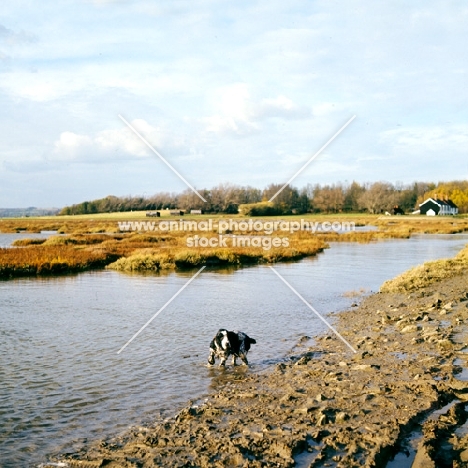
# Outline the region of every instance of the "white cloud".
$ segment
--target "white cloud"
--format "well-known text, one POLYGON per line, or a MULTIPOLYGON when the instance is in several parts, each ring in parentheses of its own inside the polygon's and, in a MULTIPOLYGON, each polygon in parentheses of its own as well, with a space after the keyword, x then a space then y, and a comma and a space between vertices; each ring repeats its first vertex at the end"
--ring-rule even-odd
POLYGON ((422 156, 435 153, 446 158, 458 153, 466 154, 468 146, 468 124, 466 125, 432 126, 419 126, 390 130, 382 132, 380 136, 380 141, 385 144, 393 148, 397 152, 404 153, 418 154, 422 156))
POLYGON ((237 83, 218 89, 213 94, 213 106, 216 113, 209 117, 204 119, 206 126, 206 131, 223 134, 232 134, 244 136, 262 131, 261 121, 271 118, 296 119, 306 118, 311 116, 311 111, 306 107, 299 106, 286 96, 282 95, 272 98, 255 99, 251 96, 250 87, 244 83, 237 83))
POLYGON ((22 30, 20 31, 15 31, 4 26, 5 25, 0 24, 0 71, 2 72, 11 71, 11 66, 14 62, 14 55, 24 46, 37 41, 37 38, 32 34, 22 30))
MULTIPOLYGON (((138 159, 151 157, 155 155, 129 128, 125 127, 102 130, 91 136, 79 134, 69 131, 62 132, 59 138, 54 144, 53 150, 45 157, 49 161, 94 162, 108 162, 120 159, 138 159)), ((158 127, 154 127, 142 119, 137 119, 131 122, 132 127, 136 129, 145 140, 161 153, 173 155, 191 153, 182 138, 175 137, 158 127)))
POLYGON ((318 116, 321 117, 329 115, 339 110, 344 106, 342 105, 338 105, 334 103, 330 102, 323 102, 313 106, 313 112, 314 116, 318 116))
POLYGON ((21 44, 35 42, 38 38, 32 34, 22 30, 18 32, 10 29, 0 24, 0 41, 5 44, 9 46, 13 46, 21 44))
POLYGON ((243 83, 236 83, 216 90, 213 94, 213 106, 216 113, 210 117, 203 119, 206 123, 206 131, 223 134, 227 134, 246 135, 259 130, 258 124, 253 121, 253 109, 249 90, 247 85, 243 83))
POLYGON ((83 150, 87 152, 91 149, 92 144, 92 140, 89 136, 83 135, 79 135, 70 131, 66 131, 61 134, 59 140, 54 143, 54 149, 53 151, 54 159, 67 159, 71 158, 73 159, 83 152, 83 150))
POLYGON ((291 99, 283 95, 280 95, 274 98, 263 99, 257 107, 256 112, 257 117, 261 119, 264 118, 277 117, 287 119, 294 119, 307 118, 311 116, 311 111, 308 107, 295 104, 291 99))

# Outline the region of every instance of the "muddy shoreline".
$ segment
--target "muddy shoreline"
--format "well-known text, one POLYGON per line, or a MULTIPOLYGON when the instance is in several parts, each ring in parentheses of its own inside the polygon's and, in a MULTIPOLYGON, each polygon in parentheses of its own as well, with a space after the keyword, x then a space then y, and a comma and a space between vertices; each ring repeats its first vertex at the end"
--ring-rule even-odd
POLYGON ((305 336, 287 361, 266 372, 256 373, 241 367, 236 369, 236 379, 212 394, 201 404, 190 404, 174 417, 152 427, 134 429, 123 437, 99 442, 86 451, 59 459, 71 467, 322 467, 384 467, 397 454, 407 450, 407 439, 416 429, 423 432, 413 466, 418 467, 468 466, 468 436, 457 436, 453 433, 466 422, 465 403, 468 399, 468 383, 456 377, 468 364, 468 302, 468 271, 409 293, 378 293, 363 299, 359 305, 336 315, 335 327, 358 352, 353 352, 331 332, 312 341, 305 336), (444 414, 434 413, 451 402, 453 403, 444 414))

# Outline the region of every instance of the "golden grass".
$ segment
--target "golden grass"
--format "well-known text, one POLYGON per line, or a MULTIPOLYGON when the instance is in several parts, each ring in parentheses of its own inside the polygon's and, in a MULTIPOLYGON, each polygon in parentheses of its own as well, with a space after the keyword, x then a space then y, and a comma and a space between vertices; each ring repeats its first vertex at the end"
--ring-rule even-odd
POLYGON ((317 236, 328 242, 350 242, 367 243, 380 240, 395 238, 399 239, 404 238, 409 238, 411 234, 408 229, 394 229, 396 230, 382 231, 367 231, 363 232, 355 231, 351 231, 340 234, 335 232, 325 233, 318 233, 317 236))
POLYGON ((291 261, 315 255, 328 246, 318 238, 309 236, 308 240, 296 240, 291 242, 290 247, 274 248, 267 250, 260 248, 239 247, 223 248, 179 248, 171 249, 166 252, 149 248, 140 249, 127 257, 122 257, 115 262, 107 266, 107 268, 123 271, 156 271, 164 269, 174 269, 198 267, 204 265, 213 265, 220 266, 265 263, 273 263, 283 261, 291 261))
POLYGON ((52 236, 47 239, 44 245, 58 246, 59 245, 90 245, 103 243, 105 241, 111 239, 111 237, 105 234, 95 234, 91 235, 83 235, 61 236, 52 236))
MULTIPOLYGON (((112 233, 119 233, 118 221, 143 221, 158 222, 161 218, 146 218, 145 212, 104 213, 91 215, 57 216, 22 218, 0 218, 0 232, 27 232, 56 231, 69 234, 112 233)), ((323 214, 309 214, 266 217, 255 217, 254 220, 273 221, 283 220, 288 221, 295 221, 303 219, 310 222, 353 222, 356 226, 373 225, 378 226, 380 230, 393 230, 404 227, 408 229, 413 233, 451 233, 468 231, 468 217, 388 216, 382 216, 357 213, 323 214)), ((221 219, 231 219, 240 220, 248 218, 240 215, 205 214, 196 216, 187 215, 182 218, 176 217, 163 218, 173 220, 184 219, 185 221, 194 220, 198 221, 211 219, 215 222, 221 219)))
POLYGON ((135 243, 147 242, 152 243, 170 243, 175 241, 175 236, 166 235, 160 236, 162 235, 155 235, 138 233, 134 233, 127 237, 125 237, 124 241, 135 243))
POLYGON ((82 271, 92 268, 97 268, 102 267, 114 260, 115 256, 110 255, 105 252, 90 251, 85 249, 78 249, 74 247, 65 245, 57 246, 51 246, 37 245, 28 247, 0 249, 0 278, 8 278, 18 276, 23 276, 68 273, 82 271))
POLYGON ((468 245, 453 258, 449 259, 442 259, 434 261, 430 261, 418 266, 414 267, 393 279, 385 282, 380 289, 381 292, 401 292, 403 293, 427 286, 435 282, 466 272, 468 268, 468 245))
POLYGON ((54 219, 46 218, 8 218, 0 219, 0 232, 7 233, 23 232, 38 233, 42 231, 56 231, 61 234, 64 233, 74 233, 78 234, 91 233, 101 233, 108 232, 115 233, 119 232, 117 221, 107 220, 96 220, 90 219, 65 221, 56 216, 54 219))
POLYGON ((22 247, 32 245, 40 245, 46 242, 47 239, 43 238, 26 238, 22 239, 17 239, 13 242, 13 246, 22 247))
POLYGON ((396 216, 392 217, 381 217, 375 221, 375 225, 379 227, 380 230, 387 231, 391 231, 407 229, 410 233, 429 234, 451 234, 460 233, 468 231, 468 218, 444 216, 442 217, 436 216, 432 217, 424 216, 396 216))
MULTIPOLYGON (((468 219, 447 217, 410 217, 406 216, 382 217, 358 214, 316 215, 311 214, 281 217, 255 218, 259 220, 272 222, 280 220, 291 221, 303 219, 312 222, 353 222, 356 226, 377 225, 378 231, 351 231, 340 234, 334 232, 313 234, 307 231, 290 232, 276 231, 269 236, 261 232, 232 232, 233 235, 241 235, 289 238, 289 246, 266 250, 261 247, 236 247, 229 243, 227 248, 187 248, 187 239, 196 232, 170 231, 119 232, 118 221, 139 219, 153 222, 158 220, 146 218, 143 212, 94 215, 34 218, 0 219, 0 232, 26 232, 55 231, 68 234, 52 236, 46 240, 40 239, 22 239, 14 242, 14 248, 0 258, 0 277, 10 275, 11 269, 35 274, 61 268, 66 272, 68 263, 72 271, 106 265, 114 261, 110 268, 126 271, 142 271, 197 267, 204 264, 225 266, 258 263, 270 263, 295 260, 315 255, 326 247, 328 242, 369 242, 392 238, 407 238, 416 233, 452 233, 468 231, 468 219), (40 248, 63 248, 64 261, 51 261, 40 248), (23 261, 25 248, 31 256, 38 256, 31 268, 23 261), (80 255, 87 259, 81 263, 77 260, 80 255), (16 255, 19 259, 16 263, 12 260, 16 255), (44 263, 43 269, 39 261, 44 263)), ((204 218, 212 218, 215 224, 219 219, 231 218, 246 219, 236 215, 203 215, 199 216, 185 216, 183 220, 200 220, 204 218)), ((217 237, 217 232, 203 232, 198 235, 217 237)))
POLYGON ((123 257, 107 266, 108 268, 120 271, 157 271, 161 269, 169 269, 174 267, 173 257, 166 254, 146 253, 137 253, 127 257, 123 257))
POLYGON ((34 239, 23 239, 17 242, 17 248, 3 249, 0 258, 0 277, 56 273, 79 271, 96 267, 101 267, 113 262, 110 268, 125 271, 144 271, 177 268, 191 268, 206 264, 223 266, 270 262, 290 261, 317 254, 326 247, 324 241, 307 233, 300 232, 292 235, 289 247, 267 249, 244 247, 218 248, 190 248, 186 247, 187 233, 177 232, 170 235, 161 236, 154 234, 127 233, 121 234, 87 234, 52 236, 38 245, 34 239))

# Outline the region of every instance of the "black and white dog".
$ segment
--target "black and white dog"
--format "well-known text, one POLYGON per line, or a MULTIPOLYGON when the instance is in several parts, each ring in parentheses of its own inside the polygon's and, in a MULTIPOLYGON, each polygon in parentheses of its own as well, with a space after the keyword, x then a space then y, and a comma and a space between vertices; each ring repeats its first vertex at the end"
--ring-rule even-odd
POLYGON ((210 353, 208 359, 208 365, 214 365, 216 356, 220 358, 220 366, 224 366, 229 356, 232 355, 232 364, 236 366, 236 358, 238 357, 242 360, 244 364, 248 365, 247 354, 250 349, 250 345, 256 343, 255 339, 248 337, 245 333, 237 331, 229 331, 225 329, 220 329, 210 344, 210 353))

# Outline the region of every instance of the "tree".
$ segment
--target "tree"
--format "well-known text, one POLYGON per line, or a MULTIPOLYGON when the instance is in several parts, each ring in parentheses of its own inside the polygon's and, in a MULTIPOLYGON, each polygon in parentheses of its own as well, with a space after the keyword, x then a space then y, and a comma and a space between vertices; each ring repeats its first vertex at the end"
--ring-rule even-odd
POLYGON ((238 212, 237 208, 239 204, 239 193, 243 189, 231 184, 221 184, 211 190, 211 210, 215 212, 236 213, 238 212))
POLYGON ((358 200, 359 208, 367 210, 373 214, 381 213, 385 211, 391 211, 396 202, 396 194, 393 185, 387 182, 376 182, 367 188, 365 192, 361 194, 358 200))
POLYGON ((344 189, 344 197, 343 210, 347 212, 355 212, 359 211, 359 205, 358 201, 360 196, 364 193, 366 189, 357 182, 353 181, 351 185, 344 189))
POLYGON ((277 184, 270 184, 263 192, 263 201, 269 201, 274 195, 275 197, 272 201, 275 210, 283 214, 289 214, 293 212, 299 212, 301 205, 299 198, 299 193, 297 189, 288 185, 282 189, 283 185, 277 184))
POLYGON ((209 190, 203 189, 198 191, 203 198, 208 201, 205 202, 195 193, 190 189, 187 189, 179 195, 178 200, 178 208, 189 211, 193 209, 208 211, 212 210, 211 209, 211 199, 209 190))
POLYGON ((328 185, 321 187, 318 185, 315 187, 313 195, 313 205, 315 209, 323 212, 332 213, 336 213, 342 211, 345 199, 344 194, 343 188, 341 184, 334 185, 328 185))
POLYGON ((467 190, 455 189, 451 194, 450 199, 456 204, 458 208, 460 213, 468 213, 468 188, 467 190))

